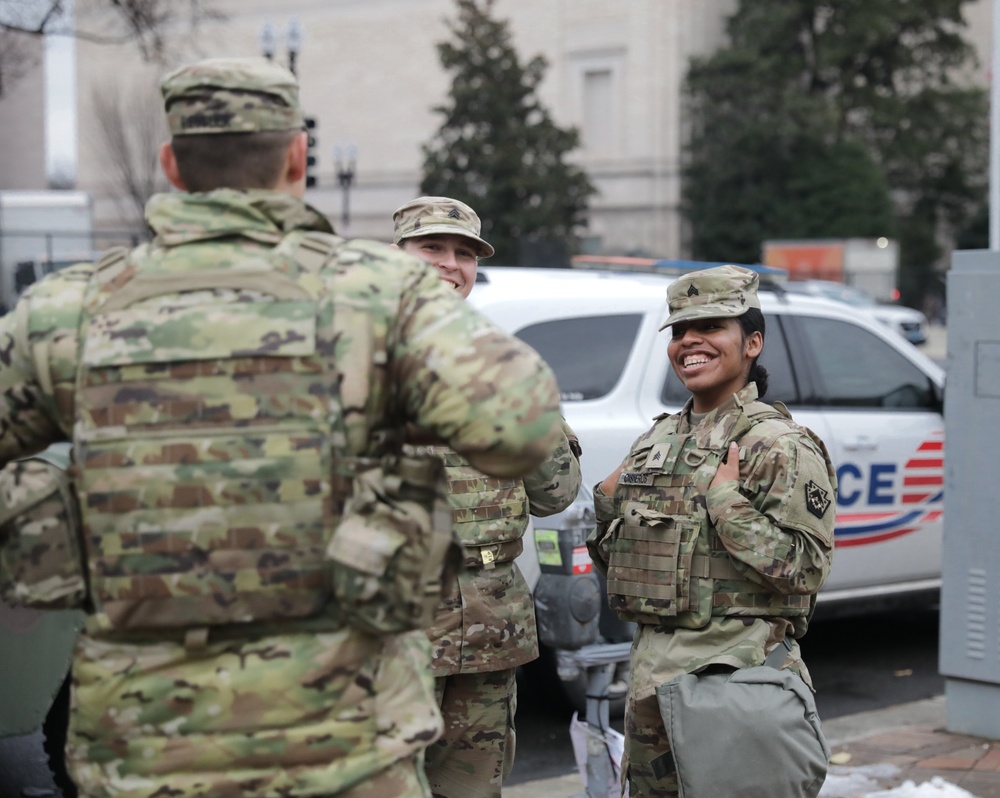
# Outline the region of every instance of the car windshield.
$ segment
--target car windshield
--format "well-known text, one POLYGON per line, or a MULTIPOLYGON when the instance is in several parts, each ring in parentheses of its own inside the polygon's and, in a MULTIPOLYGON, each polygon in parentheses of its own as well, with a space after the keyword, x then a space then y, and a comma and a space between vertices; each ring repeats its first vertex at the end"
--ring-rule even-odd
POLYGON ((530 325, 519 330, 516 335, 535 349, 542 356, 555 372, 563 401, 581 401, 601 398, 611 392, 619 379, 633 347, 642 319, 641 314, 616 314, 608 315, 566 318, 530 325))

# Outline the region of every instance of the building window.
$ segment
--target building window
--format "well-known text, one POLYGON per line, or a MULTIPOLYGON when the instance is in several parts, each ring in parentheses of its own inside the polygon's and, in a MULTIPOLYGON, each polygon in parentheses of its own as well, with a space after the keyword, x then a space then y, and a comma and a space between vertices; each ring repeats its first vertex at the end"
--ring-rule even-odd
POLYGON ((587 153, 593 155, 610 155, 614 149, 613 133, 614 119, 613 96, 613 77, 611 69, 594 69, 585 71, 583 75, 583 115, 582 144, 587 153))
POLYGON ((614 49, 597 52, 592 51, 573 54, 570 58, 570 71, 573 94, 570 109, 580 134, 582 154, 589 159, 613 159, 622 155, 622 104, 625 50, 614 49))

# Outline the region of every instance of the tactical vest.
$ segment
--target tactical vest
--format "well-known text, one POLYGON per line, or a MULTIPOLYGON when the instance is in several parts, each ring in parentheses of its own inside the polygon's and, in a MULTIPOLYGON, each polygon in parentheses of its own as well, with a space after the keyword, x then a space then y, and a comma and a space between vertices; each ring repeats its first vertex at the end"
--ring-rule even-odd
POLYGON ((731 442, 741 442, 741 458, 750 444, 762 444, 766 449, 781 435, 791 432, 786 415, 762 402, 753 401, 728 413, 714 426, 701 425, 687 434, 677 434, 677 420, 658 424, 628 456, 615 491, 615 506, 619 517, 613 520, 601 545, 608 557, 607 583, 610 607, 624 620, 657 625, 697 629, 707 624, 711 616, 808 616, 812 599, 806 595, 780 595, 747 578, 747 567, 735 561, 725 549, 709 518, 704 497, 731 442), (764 423, 779 418, 782 423, 764 423))
POLYGON ((486 475, 473 468, 461 455, 446 447, 433 447, 433 453, 440 457, 444 466, 455 532, 462 544, 465 555, 465 567, 491 569, 497 564, 512 561, 524 550, 522 538, 528 524, 528 501, 523 482, 520 478, 499 478, 486 475))
POLYGON ((82 323, 74 441, 91 598, 101 627, 111 630, 180 629, 313 618, 313 628, 338 628, 348 621, 375 632, 412 628, 429 622, 440 595, 440 563, 449 539, 429 534, 444 502, 433 463, 405 458, 389 444, 378 452, 369 442, 379 431, 345 424, 346 413, 383 415, 386 404, 386 331, 328 286, 332 272, 323 268, 334 254, 340 268, 363 254, 338 251, 345 243, 333 237, 298 231, 287 235, 275 248, 228 267, 164 273, 138 268, 151 252, 111 253, 99 262, 87 291, 82 323), (372 457, 332 457, 334 442, 340 451, 364 452, 372 457), (399 557, 419 557, 419 567, 407 560, 400 574, 399 557), (336 362, 344 351, 353 353, 348 363, 336 362))

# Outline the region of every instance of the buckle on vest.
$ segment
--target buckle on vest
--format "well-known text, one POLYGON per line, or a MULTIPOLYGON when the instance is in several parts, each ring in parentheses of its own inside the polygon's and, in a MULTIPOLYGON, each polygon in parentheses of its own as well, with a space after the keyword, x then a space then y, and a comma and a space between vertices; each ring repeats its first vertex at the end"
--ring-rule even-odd
POLYGON ((463 543, 464 564, 466 568, 489 570, 496 568, 499 564, 513 561, 521 551, 522 542, 519 538, 495 543, 485 544, 463 543))
POLYGON ((196 627, 185 630, 184 639, 184 646, 186 650, 193 651, 203 649, 207 646, 209 631, 208 627, 196 627))
POLYGON ((683 460, 685 464, 692 468, 698 468, 706 461, 710 453, 710 452, 694 450, 688 450, 684 455, 683 460))

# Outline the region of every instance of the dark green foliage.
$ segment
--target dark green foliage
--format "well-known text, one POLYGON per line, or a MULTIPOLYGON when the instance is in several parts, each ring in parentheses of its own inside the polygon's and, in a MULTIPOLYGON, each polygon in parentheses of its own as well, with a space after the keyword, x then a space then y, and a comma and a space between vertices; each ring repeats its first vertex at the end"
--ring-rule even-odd
POLYGON ((935 209, 929 199, 923 199, 900 221, 900 268, 898 282, 901 303, 914 307, 922 307, 924 298, 930 293, 938 292, 938 288, 934 265, 942 253, 941 248, 935 237, 936 219, 935 209))
POLYGON ((445 117, 434 139, 423 147, 424 175, 420 189, 423 194, 450 196, 471 204, 483 220, 483 235, 497 250, 490 263, 568 265, 568 257, 576 248, 576 230, 586 223, 587 203, 594 190, 585 172, 566 162, 566 155, 579 145, 577 130, 558 128, 535 94, 548 65, 539 55, 522 65, 512 44, 507 21, 491 17, 493 0, 457 0, 458 20, 448 25, 455 39, 437 45, 443 67, 453 75, 449 103, 434 109, 445 117))
POLYGON ((905 301, 916 305, 935 280, 934 269, 955 232, 966 227, 985 195, 988 124, 986 91, 956 81, 975 66, 974 52, 962 37, 964 0, 742 0, 727 26, 731 47, 690 64, 685 90, 693 133, 686 156, 683 211, 691 226, 692 255, 707 259, 758 260, 763 239, 897 236, 901 246, 900 288, 905 301))
POLYGON ((788 170, 785 200, 781 218, 787 219, 796 232, 794 237, 813 238, 868 237, 889 236, 893 235, 894 221, 890 191, 882 173, 866 149, 856 142, 845 142, 828 145, 814 141, 806 141, 793 148, 788 170))
POLYGON ((988 249, 990 233, 989 206, 988 201, 981 204, 966 226, 957 235, 954 248, 960 250, 973 249, 988 249))
POLYGON ((811 140, 795 142, 783 151, 766 137, 749 137, 734 142, 731 156, 724 163, 702 164, 692 163, 686 171, 685 206, 692 221, 692 249, 696 258, 754 263, 760 260, 762 240, 774 238, 823 238, 892 236, 895 228, 890 193, 882 174, 866 151, 854 142, 827 146, 811 140))

